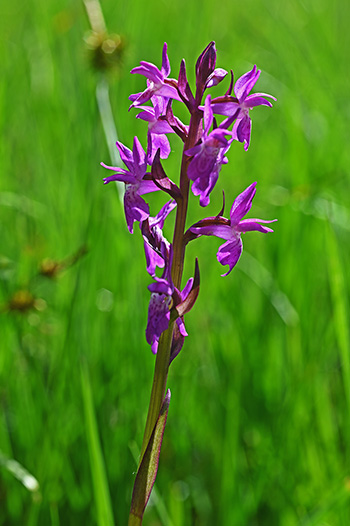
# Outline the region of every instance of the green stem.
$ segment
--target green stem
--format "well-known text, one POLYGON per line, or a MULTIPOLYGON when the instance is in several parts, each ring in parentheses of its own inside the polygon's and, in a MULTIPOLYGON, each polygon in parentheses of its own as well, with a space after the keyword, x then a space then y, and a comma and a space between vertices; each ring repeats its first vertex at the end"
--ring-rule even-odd
POLYGON ((156 358, 154 376, 148 412, 142 446, 139 464, 140 464, 157 420, 165 394, 167 379, 170 355, 173 331, 173 323, 169 325, 167 330, 163 332, 160 338, 156 358))
POLYGON ((141 526, 142 522, 142 518, 138 517, 132 513, 130 513, 128 522, 128 526, 141 526))

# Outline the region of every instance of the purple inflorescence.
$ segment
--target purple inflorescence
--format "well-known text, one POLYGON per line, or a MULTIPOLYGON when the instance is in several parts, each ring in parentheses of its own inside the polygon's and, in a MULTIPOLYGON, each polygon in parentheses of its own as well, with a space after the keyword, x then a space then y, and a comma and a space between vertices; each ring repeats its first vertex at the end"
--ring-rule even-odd
POLYGON ((243 248, 241 235, 249 230, 265 233, 274 231, 265 224, 273 222, 259 219, 243 219, 251 207, 257 184, 252 182, 233 202, 229 219, 223 217, 223 210, 218 216, 205 218, 193 224, 184 235, 189 187, 195 196, 199 196, 200 206, 207 206, 210 202, 210 195, 217 183, 222 165, 228 163, 227 153, 235 140, 243 143, 246 152, 250 144, 251 134, 251 109, 257 106, 273 106, 268 99, 276 100, 273 96, 263 93, 250 94, 261 73, 255 66, 234 83, 232 69, 230 86, 222 96, 213 98, 205 91, 222 82, 228 74, 225 69, 216 67, 217 54, 214 42, 210 42, 196 61, 196 89, 192 91, 187 79, 185 60, 181 62, 178 78, 170 78, 170 66, 166 42, 163 47, 161 69, 151 63, 143 61, 130 72, 146 77, 146 89, 129 97, 132 102, 130 108, 136 107, 139 111, 136 117, 148 123, 146 151, 135 136, 132 151, 120 142, 116 143, 121 158, 126 168, 108 166, 101 162, 103 167, 113 171, 113 175, 105 178, 103 182, 119 181, 125 183, 124 206, 127 227, 132 234, 135 221, 139 223, 144 241, 147 271, 154 281, 149 287, 151 294, 146 332, 146 339, 153 353, 157 352, 160 336, 173 322, 173 329, 170 362, 180 352, 187 334, 184 323, 184 316, 192 307, 198 295, 199 285, 199 273, 197 261, 194 278, 190 278, 182 291, 180 286, 183 262, 186 244, 201 236, 215 236, 225 240, 217 252, 217 259, 223 265, 228 265, 229 269, 225 276, 230 273, 239 260, 243 248), (168 137, 173 132, 184 142, 180 175, 180 182, 178 187, 167 175, 159 159, 167 160, 172 150, 168 137), (172 196, 155 216, 150 216, 149 206, 141 196, 159 190, 172 196), (171 211, 176 208, 174 242, 169 242, 163 234, 163 227, 171 211), (190 115, 190 124, 185 124, 174 114, 173 107, 173 103, 185 105, 190 115), (178 222, 182 222, 182 235, 177 233, 178 222), (225 116, 218 125, 214 115, 225 116), (160 278, 157 274, 157 268, 164 269, 160 278))

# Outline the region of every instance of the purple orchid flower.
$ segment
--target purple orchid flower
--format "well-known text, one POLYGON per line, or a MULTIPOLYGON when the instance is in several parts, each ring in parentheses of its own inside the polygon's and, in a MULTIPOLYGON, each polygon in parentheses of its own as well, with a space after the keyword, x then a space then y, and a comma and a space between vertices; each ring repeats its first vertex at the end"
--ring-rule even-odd
POLYGON ((209 132, 211 126, 213 122, 213 113, 211 103, 211 97, 209 94, 205 101, 203 120, 204 131, 201 139, 201 143, 185 151, 186 155, 193 156, 193 158, 190 162, 187 173, 189 178, 193 181, 192 188, 193 195, 200 195, 200 206, 207 206, 210 201, 209 195, 217 182, 221 165, 228 162, 225 155, 232 141, 231 133, 226 129, 233 121, 233 119, 227 119, 218 127, 209 132), (225 139, 228 134, 231 139, 225 139))
POLYGON ((151 349, 154 354, 157 354, 159 339, 162 333, 168 328, 171 317, 173 312, 175 323, 170 358, 170 362, 176 357, 182 348, 185 338, 188 334, 185 327, 184 320, 184 314, 190 311, 194 304, 197 298, 199 290, 199 274, 198 263, 196 260, 195 277, 190 278, 181 292, 174 286, 171 275, 171 268, 173 253, 173 249, 172 245, 167 246, 164 242, 162 245, 162 256, 165 262, 165 265, 162 277, 152 276, 156 281, 147 287, 151 291, 151 295, 148 312, 148 321, 146 331, 146 340, 151 345, 151 349))
POLYGON ((175 200, 171 200, 164 205, 155 217, 150 217, 141 223, 140 226, 144 240, 144 245, 146 261, 146 268, 148 273, 153 277, 155 277, 155 267, 164 268, 165 262, 164 255, 170 252, 170 244, 164 236, 162 231, 164 224, 166 218, 169 214, 176 206, 175 200), (165 248, 164 250, 163 244, 165 244, 165 248))
MULTIPOLYGON (((257 70, 256 64, 253 69, 242 76, 237 80, 234 86, 234 92, 238 101, 227 100, 221 103, 220 96, 218 102, 213 101, 212 108, 214 114, 221 114, 229 117, 235 114, 238 108, 240 111, 232 131, 234 139, 244 143, 244 148, 247 152, 250 143, 251 131, 251 119, 249 115, 249 110, 255 106, 264 105, 272 107, 272 103, 265 98, 266 96, 275 100, 277 99, 271 95, 263 93, 259 93, 248 95, 254 86, 260 76, 261 70, 257 70)), ((227 99, 231 99, 228 95, 227 99)))
POLYGON ((155 355, 157 351, 159 338, 164 331, 168 328, 170 319, 170 311, 172 304, 172 296, 175 290, 171 275, 171 268, 173 253, 172 245, 168 246, 164 243, 162 243, 161 250, 162 251, 161 255, 165 263, 163 274, 161 278, 154 275, 155 282, 148 286, 151 294, 148 311, 148 321, 146 329, 146 340, 151 346, 151 350, 155 355))
MULTIPOLYGON (((174 296, 179 303, 185 302, 193 289, 194 279, 190 278, 181 292, 176 289, 172 284, 160 278, 155 277, 157 282, 148 287, 152 293, 149 305, 148 316, 148 322, 146 332, 146 341, 150 344, 153 354, 157 354, 159 340, 160 336, 164 330, 168 329, 171 313, 171 308, 174 296), (172 295, 169 294, 172 290, 172 295)), ((183 346, 185 338, 188 334, 186 330, 183 315, 176 319, 175 323, 169 364, 179 353, 183 346)))
MULTIPOLYGON (((174 358, 178 355, 182 348, 184 343, 185 338, 188 334, 185 327, 184 321, 184 317, 180 315, 180 317, 176 319, 176 322, 174 326, 174 331, 172 344, 170 358, 170 364, 174 358)), ((186 301, 192 289, 193 289, 194 279, 190 278, 187 282, 183 290, 180 292, 175 288, 175 303, 181 303, 186 301)))
POLYGON ((134 137, 133 152, 120 142, 116 142, 121 158, 128 169, 109 166, 101 162, 102 167, 117 172, 111 176, 104 178, 104 184, 114 181, 125 182, 124 208, 127 225, 130 232, 133 233, 133 225, 134 221, 143 221, 149 217, 149 206, 140 196, 144 194, 160 190, 151 179, 150 174, 147 174, 147 160, 146 155, 137 137, 134 137))
POLYGON ((132 74, 137 73, 145 76, 149 81, 147 88, 142 92, 130 96, 129 98, 132 102, 130 108, 141 105, 150 100, 153 95, 157 95, 162 97, 174 99, 181 101, 181 100, 176 87, 167 81, 171 70, 167 52, 167 44, 164 43, 162 55, 162 66, 160 70, 153 64, 145 61, 140 61, 140 66, 136 67, 131 70, 132 74))
POLYGON ((189 231, 197 236, 204 235, 208 236, 212 235, 227 240, 224 244, 220 246, 217 255, 218 261, 223 265, 229 265, 229 271, 221 276, 225 276, 229 274, 237 263, 241 255, 243 248, 241 234, 250 231, 258 231, 264 233, 273 232, 272 229, 261 224, 262 223, 270 223, 277 220, 243 219, 250 209, 256 190, 256 182, 254 182, 241 193, 235 200, 231 208, 229 220, 220 216, 208 218, 202 220, 192 226, 189 231))
POLYGON ((172 290, 169 283, 164 279, 155 277, 157 283, 153 283, 148 287, 151 292, 151 296, 149 304, 148 315, 148 321, 146 331, 146 341, 151 345, 151 349, 153 354, 157 353, 159 339, 162 333, 168 328, 170 319, 170 311, 172 300, 172 290))
POLYGON ((174 131, 165 119, 165 115, 167 107, 168 99, 156 95, 150 98, 154 108, 147 106, 140 106, 141 112, 136 117, 145 121, 148 122, 148 143, 149 147, 148 158, 148 164, 152 164, 154 156, 159 147, 160 150, 160 157, 165 160, 170 154, 171 150, 169 142, 165 134, 168 133, 174 133, 174 131))

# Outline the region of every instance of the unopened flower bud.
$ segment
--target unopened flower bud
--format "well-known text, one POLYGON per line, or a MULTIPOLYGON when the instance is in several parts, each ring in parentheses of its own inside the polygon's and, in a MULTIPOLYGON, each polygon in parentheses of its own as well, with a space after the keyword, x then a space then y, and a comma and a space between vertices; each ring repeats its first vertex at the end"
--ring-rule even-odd
POLYGON ((216 60, 216 52, 215 43, 213 40, 205 49, 201 54, 198 59, 196 65, 196 81, 197 89, 204 90, 208 77, 212 74, 215 68, 216 60))

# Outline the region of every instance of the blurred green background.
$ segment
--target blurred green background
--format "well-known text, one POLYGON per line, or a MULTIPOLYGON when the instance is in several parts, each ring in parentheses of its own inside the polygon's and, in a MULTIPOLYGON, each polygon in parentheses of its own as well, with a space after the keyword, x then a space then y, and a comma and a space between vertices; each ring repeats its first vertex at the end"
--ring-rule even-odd
MULTIPOLYGON (((239 143, 233 145, 205 215, 215 215, 221 207, 221 189, 225 189, 228 205, 250 182, 259 181, 251 217, 278 218, 273 235, 249 234, 243 238, 245 251, 235 270, 225 279, 215 256, 220 240, 205 237, 190 245, 184 278, 192 275, 195 255, 199 257, 202 281, 198 302, 185 321, 190 336, 170 370, 171 403, 156 486, 144 520, 144 525, 189 526, 348 526, 350 515, 350 411, 349 272, 350 187, 349 94, 350 4, 344 1, 310 0, 283 2, 276 0, 220 1, 133 2, 101 1, 109 32, 123 35, 124 55, 119 71, 107 74, 112 108, 120 140, 130 147, 136 133, 145 147, 147 127, 128 111, 128 95, 144 89, 144 78, 128 73, 141 59, 160 65, 163 41, 167 41, 173 76, 177 76, 181 59, 185 57, 191 83, 196 58, 209 41, 216 40, 219 66, 234 70, 236 79, 255 64, 263 71, 255 89, 278 97, 273 109, 254 109, 252 141, 247 153, 239 143)), ((90 26, 82 1, 14 1, 1 4, 0 29, 1 82, 0 87, 0 525, 126 525, 136 464, 150 393, 154 360, 144 336, 149 295, 140 233, 128 234, 116 186, 101 184, 105 173, 99 162, 111 163, 96 100, 96 86, 101 81, 83 40, 90 26)), ((173 155, 164 165, 171 179, 177 180, 181 143, 172 137, 173 155)), ((204 217, 197 198, 191 198, 190 222, 204 217)), ((164 197, 150 195, 151 212, 155 214, 164 197)))

